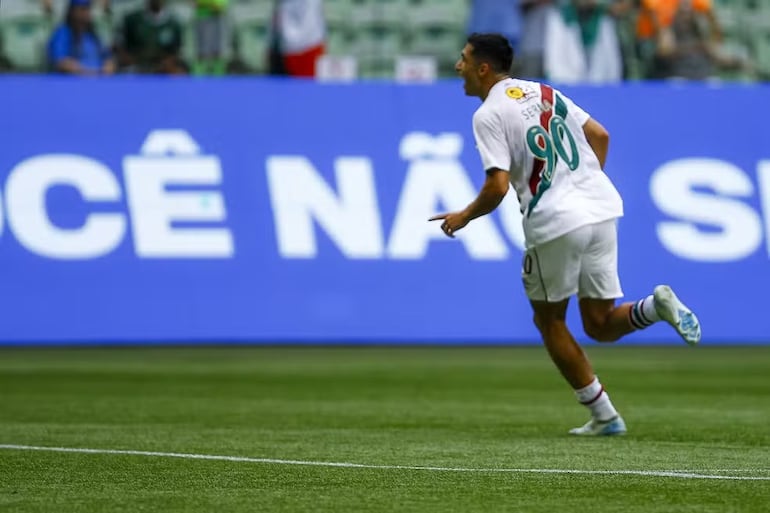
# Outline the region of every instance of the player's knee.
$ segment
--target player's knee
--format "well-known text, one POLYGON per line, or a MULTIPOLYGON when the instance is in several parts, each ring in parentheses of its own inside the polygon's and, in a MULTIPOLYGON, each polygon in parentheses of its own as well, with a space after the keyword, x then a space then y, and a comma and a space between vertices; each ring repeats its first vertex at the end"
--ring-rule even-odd
POLYGON ((588 337, 598 342, 603 342, 604 332, 601 325, 596 323, 592 321, 583 321, 583 329, 588 337))
POLYGON ((598 342, 614 342, 619 338, 609 328, 606 318, 586 317, 583 320, 584 331, 588 337, 598 342))

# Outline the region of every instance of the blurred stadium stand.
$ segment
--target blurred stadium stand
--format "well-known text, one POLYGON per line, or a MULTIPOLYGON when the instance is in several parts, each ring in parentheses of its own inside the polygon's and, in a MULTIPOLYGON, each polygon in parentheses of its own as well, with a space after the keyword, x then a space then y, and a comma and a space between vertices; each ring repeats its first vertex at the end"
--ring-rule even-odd
MULTIPOLYGON (((326 19, 328 24, 327 53, 331 55, 352 55, 358 60, 360 77, 393 77, 397 55, 430 56, 437 59, 439 76, 451 76, 459 47, 463 44, 470 5, 469 0, 325 0, 326 19)), ((45 47, 52 28, 62 19, 68 0, 52 0, 53 8, 50 13, 43 9, 43 0, 2 0, 0 7, 0 69, 19 72, 38 72, 46 70, 45 47)), ((714 0, 714 6, 724 33, 723 51, 730 55, 744 58, 753 63, 752 70, 728 71, 722 73, 723 79, 770 79, 770 0, 714 0)), ((266 74, 266 57, 273 0, 231 0, 228 9, 229 26, 224 35, 227 40, 225 58, 240 62, 245 73, 266 74)), ((142 6, 145 0, 112 0, 110 9, 106 10, 95 0, 93 15, 97 31, 106 43, 111 43, 116 28, 126 13, 142 6)), ((190 0, 167 0, 167 5, 185 28, 183 57, 191 61, 194 57, 194 6, 190 0)), ((630 79, 641 77, 641 65, 635 51, 633 15, 618 26, 630 79)))
POLYGON ((4 0, 0 5, 0 50, 8 67, 13 70, 25 72, 45 70, 45 47, 53 27, 53 17, 45 13, 39 0, 4 0))
MULTIPOLYGON (((766 80, 770 79, 770 3, 766 0, 714 0, 714 6, 716 14, 723 32, 724 42, 724 50, 734 55, 747 58, 752 62, 756 70, 757 77, 766 80)), ((734 77, 727 73, 728 78, 734 77)))

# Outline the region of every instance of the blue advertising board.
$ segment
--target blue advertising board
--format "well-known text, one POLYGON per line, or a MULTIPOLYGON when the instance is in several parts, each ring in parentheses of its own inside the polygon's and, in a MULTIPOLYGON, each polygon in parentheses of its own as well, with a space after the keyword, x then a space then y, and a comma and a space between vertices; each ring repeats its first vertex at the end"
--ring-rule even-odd
MULTIPOLYGON (((453 241, 427 218, 435 212, 465 207, 484 179, 470 124, 479 100, 464 97, 458 80, 413 86, 388 83, 331 84, 259 78, 210 80, 145 78, 83 80, 49 77, 6 77, 1 80, 3 135, 0 157, 0 310, 0 344, 141 343, 537 343, 520 277, 522 237, 518 209, 512 193, 497 212, 473 222, 453 241)), ((646 296, 658 282, 669 283, 697 311, 703 323, 704 343, 762 343, 770 340, 770 316, 762 314, 770 285, 770 147, 766 125, 770 115, 770 86, 630 84, 610 87, 566 87, 560 88, 611 131, 611 148, 606 170, 624 197, 626 215, 620 222, 620 274, 627 300, 646 296)), ((629 336, 628 343, 675 343, 671 329, 658 325, 629 336)), ((569 323, 584 341, 573 303, 569 323)))

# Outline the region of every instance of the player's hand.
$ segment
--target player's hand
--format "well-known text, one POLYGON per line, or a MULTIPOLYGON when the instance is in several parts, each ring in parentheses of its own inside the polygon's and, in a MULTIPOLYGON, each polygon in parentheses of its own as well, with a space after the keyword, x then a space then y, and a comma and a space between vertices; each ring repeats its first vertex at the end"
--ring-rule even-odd
POLYGON ((463 212, 455 212, 451 213, 447 213, 436 215, 430 218, 429 221, 443 220, 444 221, 441 225, 442 231, 449 237, 454 238, 456 232, 468 224, 469 220, 467 215, 463 212))

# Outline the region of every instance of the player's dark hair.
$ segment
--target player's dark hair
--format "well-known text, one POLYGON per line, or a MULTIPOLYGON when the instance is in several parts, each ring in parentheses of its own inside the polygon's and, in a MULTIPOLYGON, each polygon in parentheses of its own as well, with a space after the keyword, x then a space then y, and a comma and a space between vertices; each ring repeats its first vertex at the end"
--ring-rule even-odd
POLYGON ((485 62, 489 64, 494 72, 510 74, 513 61, 513 50, 507 38, 498 33, 474 33, 467 37, 467 43, 473 47, 472 55, 478 63, 485 62))

